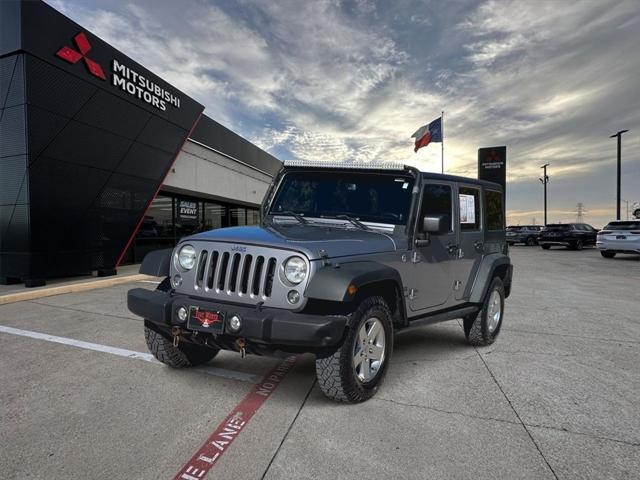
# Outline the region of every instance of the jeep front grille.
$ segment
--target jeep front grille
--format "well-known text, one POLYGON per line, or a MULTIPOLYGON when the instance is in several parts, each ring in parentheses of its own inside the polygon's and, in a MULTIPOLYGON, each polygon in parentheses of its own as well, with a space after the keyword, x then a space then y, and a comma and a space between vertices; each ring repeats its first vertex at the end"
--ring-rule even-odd
POLYGON ((305 302, 304 294, 308 280, 313 274, 315 267, 303 254, 291 250, 251 245, 240 245, 222 242, 196 240, 187 242, 196 249, 196 264, 194 268, 186 272, 179 268, 174 256, 171 275, 179 274, 183 280, 181 285, 175 289, 177 293, 230 302, 255 305, 261 303, 268 307, 295 309, 303 307, 305 302), (285 281, 279 269, 291 255, 298 255, 307 262, 309 272, 307 280, 298 285, 292 285, 285 281), (297 290, 301 299, 296 305, 288 304, 287 293, 291 290, 297 290))
POLYGON ((219 293, 236 294, 240 296, 247 295, 251 297, 272 297, 273 283, 277 261, 275 257, 267 257, 260 255, 243 254, 224 251, 202 249, 199 254, 194 286, 196 290, 203 289, 206 293, 213 290, 219 293))

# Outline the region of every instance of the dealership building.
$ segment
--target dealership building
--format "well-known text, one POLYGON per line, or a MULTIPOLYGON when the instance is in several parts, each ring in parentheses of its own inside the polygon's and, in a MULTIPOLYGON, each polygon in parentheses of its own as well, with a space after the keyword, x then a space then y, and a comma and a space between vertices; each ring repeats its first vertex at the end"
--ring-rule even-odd
POLYGON ((95 270, 100 275, 114 274, 119 265, 139 262, 149 250, 172 247, 184 235, 214 228, 258 223, 261 199, 281 164, 277 159, 203 114, 205 107, 42 1, 0 1, 0 283, 23 282, 28 286, 42 285, 50 278, 86 274, 95 270))

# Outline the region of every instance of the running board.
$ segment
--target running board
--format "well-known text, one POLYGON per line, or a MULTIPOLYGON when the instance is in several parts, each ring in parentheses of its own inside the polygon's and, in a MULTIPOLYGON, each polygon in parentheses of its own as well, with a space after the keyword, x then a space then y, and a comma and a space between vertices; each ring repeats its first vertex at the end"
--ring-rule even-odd
POLYGON ((471 305, 466 307, 453 309, 441 312, 437 312, 432 314, 428 314, 424 316, 409 320, 409 324, 405 327, 398 330, 400 331, 406 331, 410 329, 460 318, 464 317, 471 314, 477 313, 480 311, 481 307, 477 305, 471 305))

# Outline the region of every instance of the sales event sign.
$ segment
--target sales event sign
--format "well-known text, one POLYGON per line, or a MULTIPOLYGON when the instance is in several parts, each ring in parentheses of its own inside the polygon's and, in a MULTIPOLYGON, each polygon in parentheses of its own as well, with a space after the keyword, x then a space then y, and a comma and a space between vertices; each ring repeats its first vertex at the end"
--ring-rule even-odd
POLYGON ((195 201, 181 199, 178 201, 177 210, 177 216, 179 220, 185 221, 194 221, 198 220, 199 207, 199 203, 195 201))

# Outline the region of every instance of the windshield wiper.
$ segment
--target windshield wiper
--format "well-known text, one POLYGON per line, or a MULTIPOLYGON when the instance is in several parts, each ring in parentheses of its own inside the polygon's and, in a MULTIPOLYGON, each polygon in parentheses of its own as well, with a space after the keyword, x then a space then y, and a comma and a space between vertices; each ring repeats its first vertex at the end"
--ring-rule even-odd
POLYGON ((293 211, 274 212, 273 215, 288 216, 295 218, 299 223, 304 224, 309 224, 310 222, 302 215, 293 211))
POLYGON ((351 216, 342 214, 340 215, 336 215, 332 218, 348 220, 350 222, 354 225, 363 230, 371 230, 369 227, 357 219, 351 216))

